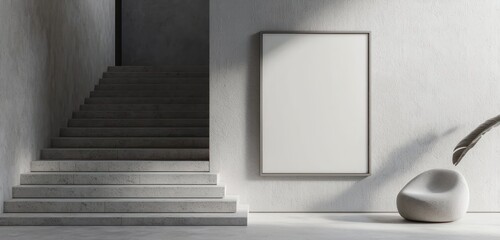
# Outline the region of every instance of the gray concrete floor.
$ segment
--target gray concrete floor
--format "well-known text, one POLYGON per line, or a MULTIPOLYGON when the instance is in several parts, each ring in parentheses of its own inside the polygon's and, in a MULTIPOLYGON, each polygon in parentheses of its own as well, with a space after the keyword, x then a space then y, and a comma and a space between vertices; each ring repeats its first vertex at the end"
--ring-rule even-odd
POLYGON ((500 213, 469 213, 461 220, 453 223, 431 224, 406 222, 393 213, 348 214, 338 213, 334 214, 320 213, 286 213, 281 214, 261 213, 252 213, 249 217, 249 226, 245 227, 57 227, 0 227, 0 240, 7 240, 15 239, 20 240, 35 240, 55 239, 60 240, 69 239, 73 240, 86 239, 110 240, 114 239, 125 240, 166 239, 171 240, 184 239, 217 240, 254 239, 290 240, 299 239, 364 239, 421 239, 430 240, 437 239, 441 240, 456 239, 472 240, 491 239, 500 239, 500 213))

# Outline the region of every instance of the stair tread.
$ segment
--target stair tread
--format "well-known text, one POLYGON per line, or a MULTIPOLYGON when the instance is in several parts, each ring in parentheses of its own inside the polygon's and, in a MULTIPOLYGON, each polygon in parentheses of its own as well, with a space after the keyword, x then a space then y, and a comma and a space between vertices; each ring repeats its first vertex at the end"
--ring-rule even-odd
POLYGON ((198 184, 192 184, 178 185, 180 184, 170 185, 155 184, 139 185, 130 184, 118 185, 93 185, 90 184, 86 185, 17 185, 13 187, 18 188, 46 188, 50 187, 59 188, 191 188, 195 187, 204 188, 220 188, 225 186, 222 184, 206 185, 198 184))
POLYGON ((191 106, 196 105, 205 106, 209 106, 209 104, 207 103, 164 103, 135 103, 117 104, 109 104, 101 103, 99 104, 90 104, 88 105, 97 106, 107 105, 114 106, 171 106, 175 105, 182 106, 191 106))
POLYGON ((207 127, 70 127, 66 128, 60 128, 60 136, 69 137, 154 137, 209 137, 209 128, 207 127))
POLYGON ((20 175, 71 175, 75 174, 88 175, 117 175, 121 174, 136 175, 217 175, 216 173, 194 172, 179 172, 181 173, 175 172, 32 172, 28 173, 24 173, 20 175))
MULTIPOLYGON (((177 113, 209 113, 209 111, 191 111, 181 112, 173 111, 155 110, 146 110, 142 111, 136 110, 91 110, 87 111, 83 111, 87 113, 90 112, 158 112, 177 113)), ((194 119, 200 119, 198 118, 191 118, 194 119)), ((80 112, 82 111, 78 111, 76 112, 80 112)), ((181 119, 185 119, 187 118, 183 118, 181 119)), ((155 119, 157 118, 152 118, 155 119)), ((167 119, 169 118, 164 118, 167 119)))
POLYGON ((234 202, 238 201, 238 196, 225 196, 221 198, 61 198, 15 198, 4 201, 7 202, 194 202, 192 203, 201 202, 234 202))
MULTIPOLYGON (((134 162, 141 163, 150 162, 148 163, 155 162, 159 162, 157 163, 166 162, 164 163, 173 162, 207 162, 210 160, 208 159, 126 159, 122 160, 118 159, 92 159, 94 160, 88 159, 52 159, 49 158, 45 159, 41 159, 33 162, 69 162, 67 163, 76 162, 88 163, 93 162, 105 163, 114 162, 134 162)), ((164 170, 158 170, 157 172, 166 171, 164 170)))
POLYGON ((104 119, 100 118, 85 118, 81 119, 71 119, 69 120, 82 121, 181 121, 185 120, 200 121, 209 121, 209 118, 177 118, 173 119, 167 118, 125 118, 127 119, 119 118, 114 119, 112 118, 108 118, 104 119))
POLYGON ((102 78, 99 80, 99 84, 187 84, 185 85, 192 84, 209 84, 209 77, 169 77, 165 78, 159 77, 150 77, 146 78, 136 77, 129 78, 125 77, 116 77, 112 78, 102 78))
POLYGON ((221 198, 225 196, 225 187, 222 185, 194 185, 190 184, 182 185, 160 185, 156 184, 140 185, 129 185, 124 185, 19 185, 13 187, 12 194, 12 198, 221 198))
POLYGON ((124 75, 132 73, 143 74, 149 75, 150 74, 154 75, 157 74, 161 74, 178 73, 204 73, 208 74, 210 72, 206 71, 156 71, 148 72, 140 71, 122 72, 113 72, 109 71, 104 73, 123 73, 124 75))
MULTIPOLYGON (((206 82, 196 81, 191 82, 189 81, 182 81, 184 82, 176 83, 170 83, 166 82, 162 83, 147 83, 149 82, 141 83, 100 83, 94 86, 103 86, 112 87, 123 86, 127 87, 134 86, 143 86, 160 87, 164 86, 167 87, 178 86, 187 87, 191 87, 191 85, 193 85, 197 87, 208 87, 209 82, 207 80, 206 82), (202 86, 197 86, 200 85, 202 86)), ((168 79, 171 80, 173 79, 168 79)))
POLYGON ((246 226, 248 217, 248 206, 244 205, 239 205, 236 212, 232 213, 6 213, 0 214, 0 225, 4 226, 9 225, 27 226, 31 225, 60 226, 94 226, 98 225, 119 226, 137 226, 141 225, 146 226, 180 226, 184 225, 201 226, 212 226, 216 225, 223 226, 246 226))
POLYGON ((115 140, 113 139, 120 140, 139 140, 143 139, 143 140, 147 139, 160 140, 194 140, 205 139, 209 139, 209 137, 55 137, 51 139, 59 139, 68 140, 79 139, 79 140, 83 139, 88 140, 86 139, 105 140, 115 140))
POLYGON ((142 119, 140 118, 149 119, 184 119, 188 118, 195 119, 207 119, 209 116, 209 111, 194 111, 196 112, 188 111, 136 111, 97 111, 94 110, 90 111, 79 111, 73 113, 73 119, 142 119))
POLYGON ((54 150, 63 151, 162 151, 179 150, 183 151, 188 150, 203 150, 208 149, 208 147, 206 148, 45 148, 41 150, 44 151, 50 151, 54 150))
POLYGON ((150 71, 154 72, 168 70, 176 69, 177 71, 181 71, 180 68, 183 71, 194 71, 193 69, 200 71, 208 72, 209 66, 207 65, 166 65, 164 66, 110 66, 107 68, 108 72, 150 72, 150 71))
POLYGON ((209 99, 208 95, 203 97, 96 97, 86 98, 85 101, 86 104, 109 103, 208 103, 209 99))
POLYGON ((126 160, 39 160, 31 162, 31 166, 32 172, 81 172, 151 172, 194 172, 192 171, 201 172, 209 172, 209 161, 189 160, 176 161, 172 160, 168 161, 157 161, 146 160, 142 161, 126 160))
MULTIPOLYGON (((105 128, 114 129, 120 128, 127 129, 205 129, 209 128, 208 126, 204 126, 196 127, 189 126, 187 127, 100 127, 95 129, 101 129, 105 128)), ((93 127, 64 127, 61 129, 91 129, 95 127, 93 127)))

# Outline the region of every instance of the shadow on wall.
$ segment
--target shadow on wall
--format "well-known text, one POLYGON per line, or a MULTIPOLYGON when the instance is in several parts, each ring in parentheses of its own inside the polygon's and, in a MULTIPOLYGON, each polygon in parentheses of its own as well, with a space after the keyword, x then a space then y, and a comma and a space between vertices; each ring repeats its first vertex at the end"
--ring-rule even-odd
MULTIPOLYGON (((363 206, 364 209, 360 209, 357 211, 368 211, 372 209, 373 199, 381 199, 376 196, 377 192, 392 180, 399 179, 407 172, 412 172, 423 161, 440 139, 449 135, 456 131, 458 127, 453 127, 440 134, 434 132, 430 132, 422 136, 409 141, 394 150, 388 155, 388 159, 379 162, 384 163, 374 171, 372 176, 363 179, 356 183, 333 200, 332 201, 334 205, 349 206, 363 206), (361 203, 355 204, 356 201, 364 201, 361 203)), ((400 189, 411 179, 406 179, 400 182, 400 189)), ((398 192, 393 192, 394 204, 398 192)))
POLYGON ((10 197, 11 186, 19 183, 19 173, 29 171, 30 162, 38 159, 40 149, 49 145, 51 136, 56 136, 60 127, 64 126, 72 111, 77 109, 79 105, 98 80, 105 67, 113 63, 114 43, 113 38, 114 18, 111 14, 115 3, 111 0, 103 1, 94 1, 48 0, 44 1, 30 0, 1 2, 1 6, 9 13, 0 17, 4 24, 8 25, 2 33, 2 66, 0 87, 4 90, 0 95, 3 115, 0 124, 2 135, 0 141, 0 169, 2 193, 0 200, 10 197))
MULTIPOLYGON (((29 37, 31 48, 29 54, 38 55, 43 58, 38 61, 36 66, 30 66, 36 69, 35 74, 25 77, 38 80, 36 84, 40 87, 25 88, 31 92, 26 92, 27 96, 32 96, 33 113, 31 121, 34 127, 40 121, 40 117, 49 113, 49 122, 40 128, 49 129, 51 137, 57 135, 59 128, 65 125, 67 118, 71 116, 71 112, 77 109, 84 97, 97 81, 96 68, 105 70, 98 62, 90 61, 93 54, 91 50, 100 51, 107 42, 99 31, 102 27, 104 21, 100 22, 91 14, 97 11, 96 6, 87 1, 29 1, 24 7, 22 16, 30 16, 28 22, 31 33, 29 37), (101 41, 92 41, 91 37, 98 35, 101 41)), ((49 136, 45 133, 47 140, 49 136)))

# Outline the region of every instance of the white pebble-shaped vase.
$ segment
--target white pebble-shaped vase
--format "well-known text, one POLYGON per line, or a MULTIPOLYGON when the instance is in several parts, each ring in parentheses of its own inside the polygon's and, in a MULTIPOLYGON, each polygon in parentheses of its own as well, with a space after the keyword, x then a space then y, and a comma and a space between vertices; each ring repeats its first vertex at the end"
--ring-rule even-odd
POLYGON ((407 220, 426 222, 451 222, 460 219, 467 211, 469 204, 469 189, 466 181, 462 174, 453 170, 439 169, 435 169, 424 172, 413 179, 400 191, 397 197, 397 207, 400 215, 407 220))

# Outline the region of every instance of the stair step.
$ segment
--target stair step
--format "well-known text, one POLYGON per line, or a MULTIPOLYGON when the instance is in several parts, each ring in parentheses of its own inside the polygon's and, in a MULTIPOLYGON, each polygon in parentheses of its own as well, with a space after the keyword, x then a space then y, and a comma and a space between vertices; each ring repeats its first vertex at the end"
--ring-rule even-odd
POLYGON ((209 127, 209 119, 71 119, 67 122, 69 127, 209 127))
POLYGON ((140 90, 149 90, 176 91, 192 91, 190 90, 198 91, 202 91, 209 92, 209 87, 208 82, 203 82, 205 83, 200 82, 199 84, 188 84, 184 83, 180 84, 143 84, 145 83, 139 84, 100 84, 95 86, 95 90, 133 90, 135 91, 140 90))
POLYGON ((185 173, 157 172, 62 172, 58 173, 50 172, 33 172, 29 173, 21 174, 21 185, 67 185, 71 184, 76 185, 129 185, 133 184, 142 185, 146 184, 169 185, 213 185, 217 184, 217 174, 211 173, 199 173, 195 172, 185 173))
POLYGON ((60 138, 52 138, 52 147, 57 148, 147 148, 209 148, 209 137, 189 137, 191 138, 175 137, 170 138, 162 137, 136 137, 132 138, 128 137, 117 138, 103 137, 105 138, 75 137, 64 137, 60 138))
POLYGON ((111 66, 107 68, 108 72, 208 72, 209 70, 209 66, 207 65, 171 65, 167 66, 111 66))
POLYGON ((97 90, 90 92, 90 97, 205 97, 209 95, 209 91, 205 89, 198 89, 178 90, 172 89, 174 90, 97 90))
POLYGON ((85 105, 81 105, 80 108, 81 111, 160 111, 183 112, 198 112, 196 111, 204 112, 208 112, 209 108, 209 104, 87 104, 85 105))
POLYGON ((163 171, 172 172, 209 172, 209 161, 190 161, 186 160, 182 161, 128 161, 124 160, 118 161, 110 161, 103 160, 95 161, 87 160, 83 161, 69 160, 54 160, 52 161, 48 160, 31 161, 31 171, 34 172, 165 172, 163 171))
POLYGON ((0 214, 0 225, 3 226, 246 226, 248 222, 248 206, 244 205, 239 205, 236 213, 103 213, 10 213, 0 214))
POLYGON ((113 119, 138 119, 145 118, 149 119, 154 118, 183 119, 187 118, 196 119, 209 119, 209 113, 200 111, 196 112, 185 112, 163 111, 80 111, 78 112, 74 112, 73 115, 74 118, 90 118, 113 119))
POLYGON ((60 137, 208 137, 209 133, 209 129, 206 127, 195 128, 193 127, 169 128, 140 128, 131 127, 127 128, 61 128, 60 133, 60 137))
POLYGON ((209 152, 208 148, 192 149, 158 149, 126 148, 118 149, 120 148, 106 149, 101 148, 91 149, 80 148, 74 149, 66 148, 58 149, 53 148, 49 149, 41 149, 41 159, 60 160, 171 160, 208 160, 209 156, 209 152))
POLYGON ((209 76, 208 72, 106 72, 102 74, 104 78, 128 77, 139 77, 143 78, 148 77, 207 77, 209 76))
POLYGON ((225 190, 224 186, 218 185, 21 185, 13 187, 12 194, 13 198, 222 198, 225 194, 225 190))
POLYGON ((180 198, 176 199, 13 199, 4 202, 4 213, 208 213, 234 213, 237 209, 237 197, 226 197, 219 199, 184 199, 180 198))
POLYGON ((203 97, 94 97, 85 99, 85 104, 204 104, 208 104, 209 100, 208 96, 203 97))
POLYGON ((123 77, 118 78, 104 78, 100 79, 99 83, 102 84, 202 84, 206 85, 209 84, 209 78, 201 77, 190 78, 188 77, 177 78, 173 77, 161 78, 141 78, 135 77, 131 78, 123 77))

